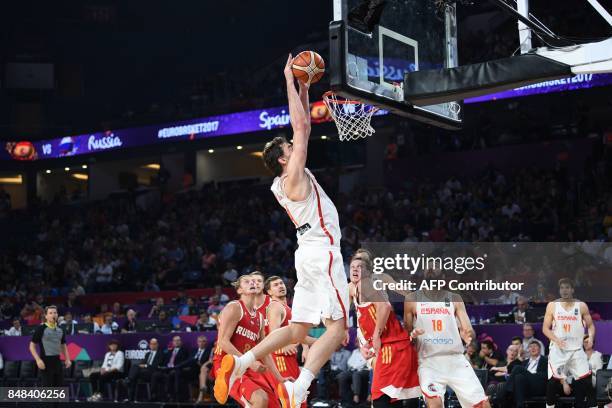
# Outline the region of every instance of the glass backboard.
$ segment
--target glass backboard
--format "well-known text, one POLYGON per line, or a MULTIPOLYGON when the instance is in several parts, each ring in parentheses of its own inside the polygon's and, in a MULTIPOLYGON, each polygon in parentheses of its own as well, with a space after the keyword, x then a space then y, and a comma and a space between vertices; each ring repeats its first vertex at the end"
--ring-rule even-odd
POLYGON ((332 90, 347 98, 355 98, 391 111, 393 113, 423 121, 443 128, 458 129, 461 124, 460 104, 456 102, 427 106, 415 106, 404 100, 403 83, 404 74, 420 70, 448 68, 457 66, 456 15, 454 4, 440 1, 427 0, 334 0, 334 21, 330 26, 330 74, 332 90), (370 25, 360 23, 360 18, 373 14, 372 6, 382 3, 380 18, 370 25))

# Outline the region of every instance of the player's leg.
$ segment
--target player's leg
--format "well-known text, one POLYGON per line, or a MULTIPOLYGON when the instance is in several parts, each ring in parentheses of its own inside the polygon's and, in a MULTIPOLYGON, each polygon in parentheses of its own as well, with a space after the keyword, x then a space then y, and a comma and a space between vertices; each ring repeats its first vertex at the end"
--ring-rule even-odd
POLYGON ((546 385, 546 408, 553 408, 557 405, 559 392, 561 387, 559 380, 551 377, 548 381, 546 385))
POLYGON ((451 387, 455 393, 462 407, 486 408, 490 408, 490 403, 481 383, 470 364, 463 355, 452 355, 452 361, 449 355, 449 364, 443 378, 447 385, 451 387))
POLYGON ((268 406, 269 399, 267 393, 263 390, 260 389, 255 391, 251 394, 251 398, 248 400, 251 407, 256 408, 267 408, 268 406))
POLYGON ((445 361, 435 357, 431 357, 420 361, 418 369, 418 376, 421 389, 427 408, 444 408, 444 396, 446 392, 446 383, 442 383, 444 374, 436 367, 445 367, 445 361))

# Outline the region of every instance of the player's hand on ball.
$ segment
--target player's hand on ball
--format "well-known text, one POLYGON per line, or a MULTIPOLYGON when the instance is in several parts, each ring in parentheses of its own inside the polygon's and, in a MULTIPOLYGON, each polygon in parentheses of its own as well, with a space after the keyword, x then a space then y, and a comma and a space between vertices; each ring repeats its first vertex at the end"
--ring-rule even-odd
POLYGON ((43 363, 42 359, 37 359, 39 360, 36 360, 37 367, 41 370, 45 370, 46 367, 44 361, 43 363))
POLYGON ((286 65, 284 69, 284 74, 286 79, 289 84, 290 81, 293 85, 294 79, 294 77, 292 69, 293 58, 291 54, 291 52, 288 56, 288 61, 287 59, 286 65))

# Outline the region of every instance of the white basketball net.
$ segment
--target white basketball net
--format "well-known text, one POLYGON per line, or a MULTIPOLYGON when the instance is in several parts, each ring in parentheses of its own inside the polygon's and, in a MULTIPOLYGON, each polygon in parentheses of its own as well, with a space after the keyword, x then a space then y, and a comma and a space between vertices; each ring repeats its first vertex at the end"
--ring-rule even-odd
POLYGON ((323 97, 324 102, 332 118, 336 124, 339 134, 340 141, 349 141, 356 140, 370 136, 376 132, 371 125, 371 118, 375 112, 380 110, 376 107, 364 104, 359 101, 347 100, 339 96, 332 92, 327 92, 323 97))

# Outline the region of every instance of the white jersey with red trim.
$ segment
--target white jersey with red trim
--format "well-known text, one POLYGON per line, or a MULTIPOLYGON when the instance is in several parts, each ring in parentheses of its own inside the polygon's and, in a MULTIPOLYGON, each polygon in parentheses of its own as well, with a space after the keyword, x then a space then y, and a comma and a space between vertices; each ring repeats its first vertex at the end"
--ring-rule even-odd
POLYGON ((556 337, 564 341, 566 345, 565 349, 566 351, 583 349, 584 327, 580 310, 580 302, 578 301, 574 302, 573 306, 568 310, 564 309, 562 302, 558 301, 555 304, 555 309, 553 317, 553 332, 556 337))
POLYGON ((433 301, 429 299, 421 292, 417 292, 416 313, 415 328, 423 329, 424 334, 417 338, 417 349, 420 360, 433 356, 455 354, 463 354, 464 350, 463 344, 459 334, 459 330, 455 315, 455 306, 451 294, 447 293, 443 299, 438 301, 433 301))
POLYGON ((341 235, 338 212, 332 201, 317 182, 313 174, 308 169, 304 169, 311 184, 310 194, 305 200, 297 202, 289 199, 283 191, 283 186, 286 176, 276 177, 273 182, 271 189, 281 206, 285 209, 296 228, 298 245, 303 246, 330 246, 339 247, 340 243, 341 235))

